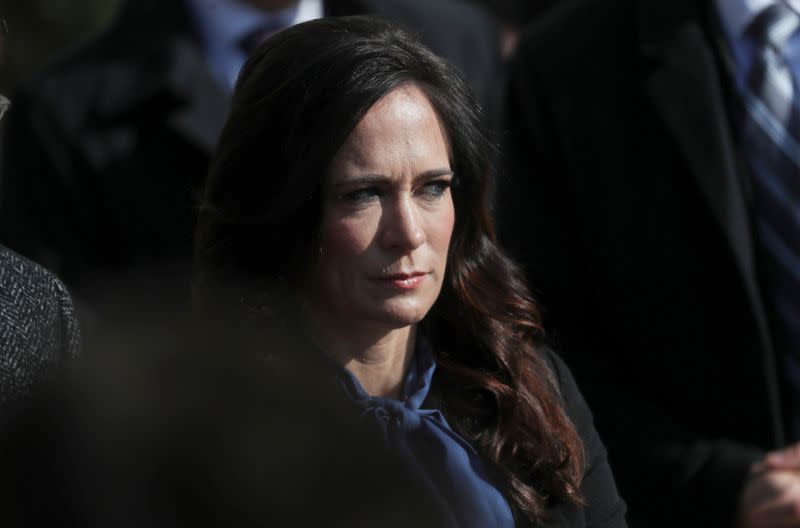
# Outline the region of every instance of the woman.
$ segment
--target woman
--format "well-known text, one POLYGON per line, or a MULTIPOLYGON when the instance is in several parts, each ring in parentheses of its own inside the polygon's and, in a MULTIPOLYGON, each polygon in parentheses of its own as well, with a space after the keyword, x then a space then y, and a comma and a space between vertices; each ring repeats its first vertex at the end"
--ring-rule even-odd
POLYGON ((343 392, 382 430, 388 445, 403 455, 454 526, 624 526, 624 511, 589 413, 564 365, 545 348, 536 307, 519 271, 496 244, 486 200, 490 183, 489 146, 481 131, 479 111, 463 82, 438 58, 403 31, 378 20, 356 17, 318 20, 293 27, 273 36, 252 55, 240 74, 229 117, 213 160, 200 213, 197 247, 198 291, 207 297, 223 292, 254 313, 262 326, 275 330, 296 329, 291 356, 307 334, 314 347, 337 364, 343 392))

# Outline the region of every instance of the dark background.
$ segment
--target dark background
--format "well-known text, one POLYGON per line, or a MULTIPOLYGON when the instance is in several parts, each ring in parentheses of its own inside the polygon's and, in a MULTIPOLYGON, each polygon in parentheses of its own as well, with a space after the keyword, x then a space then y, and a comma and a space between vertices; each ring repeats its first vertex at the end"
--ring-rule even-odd
POLYGON ((119 4, 119 0, 0 0, 0 16, 6 19, 9 28, 8 43, 4 68, 0 69, 0 92, 9 93, 13 91, 14 84, 32 74, 58 55, 107 23, 113 15, 119 4))
MULTIPOLYGON (((122 0, 0 0, 0 16, 6 19, 9 27, 8 44, 4 68, 0 68, 0 93, 12 93, 16 83, 27 78, 50 61, 108 23, 114 15, 122 0)), ((554 4, 558 0, 462 0, 466 3, 482 4, 490 9, 506 27, 520 27, 554 4)), ((145 30, 142 38, 146 38, 145 30)))

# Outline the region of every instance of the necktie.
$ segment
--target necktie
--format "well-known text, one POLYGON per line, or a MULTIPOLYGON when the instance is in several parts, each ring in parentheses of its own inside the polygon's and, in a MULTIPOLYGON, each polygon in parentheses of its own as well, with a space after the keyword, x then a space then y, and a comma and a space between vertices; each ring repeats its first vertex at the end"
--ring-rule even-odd
POLYGON ((758 260, 764 295, 777 351, 781 359, 790 398, 790 426, 796 439, 800 436, 800 370, 800 91, 787 59, 787 43, 800 27, 800 16, 781 2, 762 10, 745 31, 745 41, 753 49, 753 62, 746 75, 743 90, 746 111, 742 128, 743 149, 752 169, 753 181, 754 228, 758 250, 758 260))

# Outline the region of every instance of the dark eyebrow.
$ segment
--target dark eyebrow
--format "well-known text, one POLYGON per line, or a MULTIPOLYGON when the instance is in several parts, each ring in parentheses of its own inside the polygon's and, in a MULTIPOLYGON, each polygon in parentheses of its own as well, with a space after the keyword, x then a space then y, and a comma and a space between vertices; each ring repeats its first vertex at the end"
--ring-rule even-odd
POLYGON ((454 172, 449 168, 439 168, 426 171, 418 175, 416 179, 428 179, 443 176, 453 176, 454 172))
POLYGON ((348 179, 345 181, 337 182, 333 184, 334 187, 338 187, 354 185, 372 185, 382 183, 388 179, 386 177, 379 174, 366 174, 355 178, 348 179))
MULTIPOLYGON (((377 174, 366 174, 364 175, 341 182, 334 183, 333 186, 338 187, 356 185, 372 185, 384 183, 388 179, 385 175, 377 174)), ((432 169, 421 173, 416 176, 415 180, 421 180, 430 179, 443 176, 450 176, 454 175, 453 171, 449 168, 443 168, 432 169)))

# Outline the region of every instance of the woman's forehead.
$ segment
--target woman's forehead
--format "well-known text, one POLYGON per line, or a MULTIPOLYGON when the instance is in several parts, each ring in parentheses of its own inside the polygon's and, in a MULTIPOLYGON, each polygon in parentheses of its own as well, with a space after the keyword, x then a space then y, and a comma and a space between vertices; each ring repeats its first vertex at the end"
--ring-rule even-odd
POLYGON ((414 172, 447 166, 449 161, 447 144, 438 117, 426 96, 419 89, 407 90, 398 89, 385 96, 374 105, 350 134, 333 160, 332 168, 336 172, 359 172, 382 173, 398 165, 415 167, 414 172), (421 169, 418 164, 426 165, 421 169))

